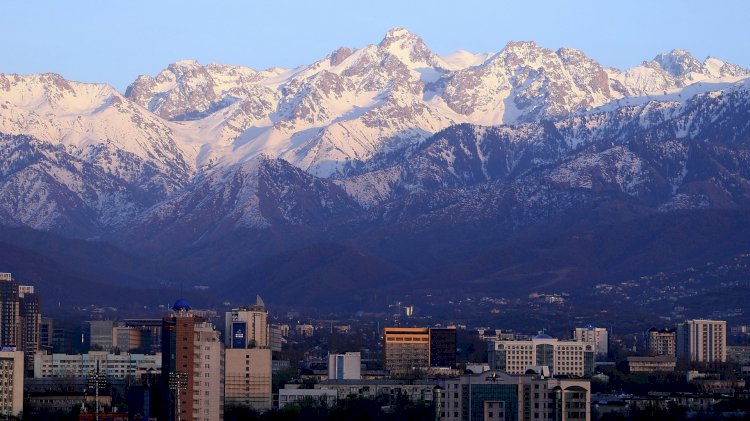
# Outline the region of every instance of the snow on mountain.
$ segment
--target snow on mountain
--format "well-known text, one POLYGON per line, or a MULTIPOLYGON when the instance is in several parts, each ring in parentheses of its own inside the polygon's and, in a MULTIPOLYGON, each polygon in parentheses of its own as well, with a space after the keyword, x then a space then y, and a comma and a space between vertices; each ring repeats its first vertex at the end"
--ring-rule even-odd
POLYGON ((487 61, 495 53, 472 53, 465 50, 459 50, 455 52, 441 57, 441 58, 447 65, 449 70, 457 70, 480 65, 487 61))
MULTIPOLYGON (((256 177, 259 163, 281 158, 311 177, 308 184, 322 183, 319 177, 337 180, 325 188, 346 191, 361 206, 373 208, 400 197, 512 179, 535 168, 553 165, 558 169, 546 175, 551 189, 602 186, 658 202, 665 193, 691 195, 680 190, 685 175, 678 171, 660 172, 633 151, 600 148, 596 142, 621 142, 637 133, 669 141, 696 138, 711 129, 731 140, 748 125, 746 119, 716 120, 716 114, 744 106, 750 72, 712 57, 700 62, 685 51, 673 50, 625 71, 605 67, 571 47, 551 50, 530 42, 510 42, 497 54, 477 54, 461 51, 441 58, 432 53, 418 36, 398 27, 387 32, 381 42, 356 49, 340 48, 319 61, 293 69, 275 68, 259 71, 244 67, 215 64, 202 65, 192 60, 177 61, 155 76, 140 76, 123 96, 107 85, 69 82, 57 75, 0 75, 0 133, 34 139, 34 153, 9 156, 8 167, 27 167, 29 171, 7 171, 0 185, 9 197, 28 188, 28 199, 39 203, 11 201, 2 220, 36 227, 83 226, 91 232, 123 223, 151 206, 166 219, 171 209, 183 216, 191 209, 204 209, 194 214, 209 214, 209 204, 221 205, 216 214, 232 213, 233 225, 261 227, 281 221, 305 221, 291 213, 278 220, 266 218, 252 182, 228 185, 225 177, 256 177), (189 195, 211 194, 213 186, 225 190, 211 202, 193 203, 189 195), (560 160, 588 148, 596 148, 586 159, 560 160), (247 198, 238 209, 222 200, 240 194, 247 198), (692 113, 688 110, 710 103, 715 109, 692 113), (651 132, 661 130, 671 133, 672 139, 665 139, 651 132), (470 125, 496 126, 509 123, 496 129, 466 128, 470 125), (77 209, 87 209, 81 221, 74 221, 77 209), (600 178, 594 172, 618 167, 600 178), (108 196, 104 185, 118 192, 108 196)), ((712 203, 688 198, 677 203, 712 203)))
POLYGON ((128 100, 111 87, 101 84, 90 84, 68 81, 55 74, 46 74, 26 76, 0 74, 0 133, 11 134, 22 134, 71 148, 72 154, 89 162, 95 163, 112 174, 130 181, 137 181, 142 174, 130 172, 129 163, 116 160, 118 155, 125 154, 146 162, 157 171, 162 173, 165 192, 170 193, 187 181, 193 170, 193 158, 190 151, 183 150, 179 141, 168 123, 128 100))
POLYGON ((553 52, 532 42, 511 42, 497 54, 474 54, 462 51, 443 57, 435 56, 418 36, 402 28, 394 28, 378 43, 357 49, 341 48, 315 63, 294 69, 273 69, 258 71, 243 67, 212 64, 203 66, 191 60, 174 63, 155 77, 141 76, 128 89, 126 96, 163 117, 182 121, 174 127, 196 155, 196 167, 231 166, 263 153, 282 158, 313 174, 326 177, 341 177, 351 168, 382 154, 416 145, 432 134, 452 124, 465 123, 492 125, 561 117, 607 104, 624 98, 676 92, 693 83, 711 81, 731 82, 749 74, 742 69, 713 58, 700 63, 687 53, 676 50, 624 72, 602 66, 578 50, 565 47, 553 52))
POLYGON ((317 178, 284 161, 261 154, 249 160, 218 171, 210 171, 200 175, 190 187, 139 216, 134 223, 137 229, 126 231, 131 235, 138 236, 142 233, 152 233, 156 236, 196 240, 204 235, 214 235, 219 232, 241 228, 264 228, 280 225, 319 225, 329 220, 353 215, 359 207, 342 189, 329 180, 317 178))

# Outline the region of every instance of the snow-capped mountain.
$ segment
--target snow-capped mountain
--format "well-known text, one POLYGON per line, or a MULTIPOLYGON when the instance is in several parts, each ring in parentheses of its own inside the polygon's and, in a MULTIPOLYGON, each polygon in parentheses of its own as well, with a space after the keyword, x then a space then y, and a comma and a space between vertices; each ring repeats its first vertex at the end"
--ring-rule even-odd
POLYGON ((291 70, 273 69, 260 72, 241 67, 210 64, 204 67, 193 61, 182 61, 171 65, 155 77, 141 76, 128 89, 126 95, 141 105, 170 120, 188 120, 181 125, 185 132, 195 134, 194 148, 200 150, 196 166, 232 165, 262 153, 282 158, 315 175, 341 177, 353 166, 366 162, 375 156, 418 144, 435 132, 456 123, 491 125, 520 122, 563 116, 629 97, 673 93, 696 82, 734 82, 750 75, 746 70, 713 58, 701 63, 686 52, 677 49, 624 72, 604 67, 578 50, 567 48, 551 51, 532 42, 511 42, 497 54, 474 54, 463 51, 442 58, 432 53, 419 37, 401 28, 390 30, 380 43, 357 49, 341 48, 318 62, 291 70))
MULTIPOLYGON (((699 225, 704 211, 723 215, 713 223, 717 254, 748 251, 722 242, 733 221, 750 206, 750 72, 712 57, 702 62, 678 49, 623 71, 603 66, 576 49, 564 48, 554 51, 530 42, 510 42, 500 52, 476 54, 463 51, 442 57, 432 53, 417 35, 395 28, 379 43, 356 49, 342 47, 317 62, 293 69, 252 70, 246 67, 179 61, 153 77, 141 75, 123 95, 106 85, 68 81, 57 75, 0 75, 0 224, 106 241, 143 256, 153 254, 178 277, 188 274, 217 283, 236 275, 234 286, 259 273, 253 285, 286 279, 286 272, 269 275, 277 265, 335 279, 354 279, 361 268, 347 266, 349 261, 371 269, 373 282, 406 282, 420 277, 481 283, 502 264, 494 247, 533 244, 539 236, 554 239, 518 259, 534 270, 509 273, 515 281, 531 279, 550 285, 561 272, 537 273, 534 257, 567 242, 571 220, 587 234, 589 220, 601 224, 593 234, 607 236, 608 223, 625 221, 631 243, 620 251, 638 261, 651 261, 651 256, 640 256, 637 241, 652 234, 638 231, 640 218, 653 228, 664 214, 699 225), (465 272, 443 271, 456 262, 468 267, 465 272)), ((695 257, 680 255, 678 243, 669 264, 679 265, 695 257)))
MULTIPOLYGON (((576 50, 565 47, 553 52, 532 42, 510 42, 498 53, 475 54, 462 51, 442 58, 433 53, 419 37, 399 27, 388 32, 380 43, 356 49, 341 48, 315 63, 293 69, 253 70, 245 67, 211 64, 204 66, 189 60, 174 63, 154 77, 140 76, 123 96, 108 86, 67 81, 57 75, 0 75, 0 133, 8 146, 2 187, 8 194, 3 220, 9 223, 69 232, 86 225, 86 235, 119 227, 136 218, 153 227, 162 227, 177 215, 210 214, 238 226, 261 228, 278 223, 300 223, 312 221, 282 210, 283 217, 267 219, 252 183, 260 163, 282 158, 312 178, 306 183, 349 192, 350 200, 337 193, 322 202, 350 210, 352 200, 369 209, 406 195, 512 180, 535 167, 558 165, 581 148, 646 132, 646 128, 672 123, 668 131, 675 139, 692 138, 702 130, 730 130, 713 124, 718 108, 679 122, 675 118, 691 103, 743 92, 748 71, 713 58, 701 62, 678 49, 625 71, 605 67, 576 50), (481 129, 489 137, 480 144, 443 144, 431 136, 458 124, 493 126, 511 122, 511 126, 481 129), (192 196, 218 193, 222 200, 206 201, 192 196), (241 189, 226 180, 246 177, 241 189), (337 179, 335 185, 318 177, 337 179), (28 152, 19 146, 28 141, 28 152)), ((596 165, 572 161, 544 177, 573 189, 596 184, 586 176, 625 153, 620 170, 635 172, 638 157, 615 149, 595 159, 596 165)), ((281 194, 278 208, 298 208, 291 196, 281 194)), ((628 194, 638 193, 638 176, 621 188, 628 194)), ((327 215, 326 205, 312 214, 327 215)))

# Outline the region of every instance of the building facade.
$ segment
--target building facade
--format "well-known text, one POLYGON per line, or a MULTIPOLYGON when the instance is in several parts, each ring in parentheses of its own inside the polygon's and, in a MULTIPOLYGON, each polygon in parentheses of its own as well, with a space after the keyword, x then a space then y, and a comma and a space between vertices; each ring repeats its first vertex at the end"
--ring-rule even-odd
POLYGON ((590 342, 594 343, 595 351, 596 356, 606 358, 609 352, 609 338, 607 328, 595 327, 590 325, 582 328, 576 328, 574 332, 574 340, 581 342, 590 342))
POLYGON ((489 364, 491 369, 502 370, 512 374, 523 374, 532 367, 548 366, 554 376, 567 375, 583 377, 592 375, 594 366, 595 354, 594 350, 595 346, 593 342, 568 341, 561 341, 544 334, 540 334, 528 340, 494 341, 488 344, 489 364))
POLYGON ((456 356, 456 328, 429 328, 429 335, 430 350, 429 367, 442 367, 455 368, 457 363, 456 356))
POLYGON ((676 355, 676 349, 677 337, 675 329, 664 329, 658 330, 655 328, 650 328, 647 334, 646 347, 650 356, 659 356, 661 355, 675 357, 676 355))
POLYGON ((335 390, 321 389, 311 389, 285 388, 279 390, 279 409, 283 408, 289 405, 295 404, 301 401, 308 400, 313 400, 330 407, 335 405, 337 400, 337 393, 335 390))
POLYGON ((384 368, 389 371, 392 376, 401 376, 406 375, 415 370, 429 367, 430 363, 430 345, 429 341, 430 337, 428 328, 410 328, 388 327, 384 329, 384 368))
POLYGON ((13 280, 11 273, 0 273, 0 347, 9 347, 22 348, 20 339, 21 333, 20 308, 19 297, 19 283, 13 280))
POLYGON ((589 380, 548 378, 536 375, 512 375, 502 371, 493 370, 478 374, 464 375, 458 378, 445 380, 437 392, 435 403, 438 420, 452 421, 497 420, 509 421, 532 420, 553 420, 558 421, 591 420, 590 408, 591 404, 590 385, 589 380))
POLYGON ((695 320, 689 320, 679 325, 677 329, 677 357, 687 359, 693 362, 713 363, 714 362, 726 362, 726 321, 697 319, 695 320))
POLYGON ((344 354, 328 354, 328 380, 354 380, 361 379, 361 356, 360 352, 348 352, 344 354))
POLYGON ((147 374, 155 375, 161 373, 162 355, 131 354, 127 353, 113 354, 106 351, 91 351, 85 354, 46 354, 40 351, 34 355, 33 364, 33 378, 56 378, 87 377, 96 372, 98 367, 101 374, 113 379, 137 379, 147 374))
POLYGON ((229 406, 247 406, 261 412, 271 409, 273 404, 272 387, 272 353, 270 348, 227 348, 225 352, 225 403, 229 406))
POLYGON ((164 419, 174 419, 179 406, 180 420, 189 421, 211 421, 223 418, 223 390, 224 378, 223 344, 220 340, 220 335, 205 318, 194 316, 188 303, 179 299, 173 306, 173 315, 162 319, 162 381, 165 388, 165 396, 173 397, 165 407, 164 419))
POLYGON ((24 387, 24 353, 21 351, 0 351, 0 415, 5 419, 12 417, 18 417, 23 409, 24 387))
POLYGON ((269 347, 268 313, 260 296, 257 296, 255 305, 242 306, 225 313, 225 346, 228 348, 249 348, 258 347, 262 348, 269 347))
POLYGON ((677 360, 674 356, 662 355, 657 356, 639 357, 627 357, 630 372, 636 373, 643 372, 649 373, 654 372, 673 372, 675 369, 677 360))

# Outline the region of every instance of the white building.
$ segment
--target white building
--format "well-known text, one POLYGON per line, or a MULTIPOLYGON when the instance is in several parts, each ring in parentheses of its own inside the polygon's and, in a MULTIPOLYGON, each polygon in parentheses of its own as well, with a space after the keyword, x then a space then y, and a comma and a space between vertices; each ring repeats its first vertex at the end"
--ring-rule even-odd
POLYGON ((162 357, 160 353, 153 355, 123 353, 119 354, 111 354, 105 351, 92 351, 86 354, 73 355, 61 354, 46 354, 42 351, 34 354, 34 378, 70 377, 86 377, 95 373, 98 365, 100 373, 110 378, 116 379, 139 378, 146 373, 157 374, 161 372, 162 357))
POLYGON ((688 320, 677 327, 677 358, 687 358, 691 361, 698 362, 726 362, 726 321, 707 320, 698 319, 694 320, 688 320))
POLYGON ((23 409, 24 369, 24 353, 21 351, 0 351, 0 417, 7 419, 12 416, 19 416, 23 409))
POLYGON ((328 359, 328 380, 339 380, 350 379, 354 380, 361 379, 361 356, 360 352, 348 352, 344 354, 329 354, 328 359))
POLYGON ((279 389, 279 409, 283 408, 288 405, 296 403, 307 399, 311 399, 325 404, 330 407, 336 404, 337 396, 337 390, 319 389, 279 389))
POLYGON ((268 313, 260 296, 256 296, 256 305, 242 306, 232 310, 225 315, 225 346, 228 348, 240 348, 269 347, 269 338, 268 313))
POLYGON ((608 332, 606 328, 596 327, 590 325, 582 328, 576 328, 574 332, 574 340, 581 342, 593 342, 595 346, 595 352, 597 356, 603 357, 607 357, 608 353, 608 347, 609 341, 608 336, 608 332))
POLYGON ((545 334, 540 334, 528 340, 493 341, 489 343, 489 364, 491 369, 497 369, 506 371, 512 374, 524 374, 529 369, 534 367, 545 366, 550 368, 553 375, 589 376, 593 374, 595 354, 594 350, 595 346, 594 342, 561 341, 545 334))
POLYGON ((488 371, 483 373, 465 375, 443 381, 440 388, 435 390, 437 395, 434 401, 437 413, 436 419, 441 421, 498 420, 547 420, 570 421, 574 420, 587 421, 591 419, 590 409, 591 407, 590 380, 548 378, 537 375, 512 375, 502 371, 488 371))

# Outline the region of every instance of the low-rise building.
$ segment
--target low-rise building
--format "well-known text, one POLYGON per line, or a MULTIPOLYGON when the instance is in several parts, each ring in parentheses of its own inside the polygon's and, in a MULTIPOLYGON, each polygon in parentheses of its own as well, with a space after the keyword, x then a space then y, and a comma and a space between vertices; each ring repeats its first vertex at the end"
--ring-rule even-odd
POLYGON ((728 361, 743 365, 750 365, 750 346, 727 346, 727 361, 728 361))
POLYGON ((161 372, 162 357, 160 353, 154 355, 122 353, 114 354, 104 351, 92 351, 86 354, 73 355, 63 354, 46 354, 38 351, 34 356, 34 378, 58 378, 85 377, 95 373, 98 369, 100 373, 109 378, 119 379, 132 378, 139 378, 148 373, 157 374, 161 372))
POLYGON ((489 420, 515 421, 522 420, 591 420, 590 409, 591 404, 590 385, 589 380, 554 378, 548 378, 534 374, 520 375, 513 375, 503 371, 493 370, 478 374, 471 374, 443 381, 435 402, 438 420, 452 421, 489 420))
POLYGON ((323 381, 315 385, 315 389, 330 390, 335 390, 338 399, 345 399, 354 397, 359 398, 367 398, 372 399, 385 396, 394 401, 398 396, 405 397, 414 402, 426 402, 428 403, 433 401, 433 391, 439 384, 438 380, 384 380, 329 380, 323 381))
POLYGON ((325 389, 311 389, 285 388, 279 390, 279 409, 283 408, 289 405, 297 403, 308 399, 330 406, 335 405, 337 400, 337 393, 335 390, 325 389))
POLYGON ((512 374, 524 374, 529 369, 533 367, 545 366, 549 367, 553 375, 589 376, 593 374, 595 355, 595 346, 593 342, 568 341, 561 341, 545 334, 540 334, 528 340, 494 341, 489 343, 488 351, 490 368, 505 371, 512 374))
POLYGON ((677 359, 675 357, 666 355, 657 355, 659 356, 637 357, 628 357, 628 363, 630 372, 636 373, 641 372, 672 372, 675 371, 677 359))

